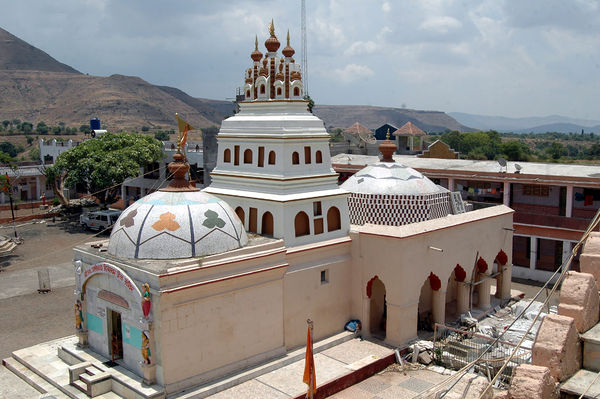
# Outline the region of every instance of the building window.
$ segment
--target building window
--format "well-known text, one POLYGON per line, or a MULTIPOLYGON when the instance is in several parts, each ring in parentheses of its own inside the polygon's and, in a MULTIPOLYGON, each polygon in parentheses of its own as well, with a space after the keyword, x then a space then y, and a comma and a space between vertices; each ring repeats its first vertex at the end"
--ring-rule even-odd
POLYGON ((271 165, 275 165, 276 161, 276 153, 274 151, 270 151, 269 153, 268 160, 268 164, 271 165))
POLYGON ((301 211, 296 215, 294 223, 295 231, 295 236, 298 237, 308 235, 310 234, 309 221, 308 215, 305 212, 301 211))
POLYGON ((272 214, 269 212, 265 212, 262 217, 262 235, 271 236, 273 236, 273 225, 274 223, 272 214))
POLYGON ((223 159, 225 163, 230 163, 231 161, 231 153, 230 149, 225 149, 224 152, 223 159))
POLYGON ((249 89, 246 93, 246 97, 249 98, 250 98, 250 93, 249 89))
POLYGON ((263 84, 261 84, 260 89, 260 94, 265 94, 265 85, 263 84))
POLYGON ((320 278, 321 284, 327 284, 329 281, 329 273, 328 269, 327 269, 320 271, 320 278))
POLYGON ((241 220, 243 226, 244 224, 245 226, 245 213, 243 209, 243 208, 238 206, 237 208, 236 206, 235 212, 239 219, 241 220))
POLYGON ((298 165, 299 163, 299 156, 298 152, 293 152, 292 157, 292 164, 294 165, 298 165))
POLYGON ((282 94, 282 90, 279 86, 277 89, 277 94, 278 96, 282 94))
POLYGON ((313 202, 313 216, 321 216, 322 214, 322 208, 320 200, 315 202, 313 202))
POLYGON ((257 222, 257 208, 250 207, 249 212, 249 222, 248 231, 254 233, 258 233, 257 222))
POLYGON ((320 150, 318 152, 317 150, 315 156, 316 162, 317 164, 321 164, 322 162, 322 154, 320 150))
POLYGON ((264 147, 259 147, 258 150, 258 167, 264 167, 264 147))
POLYGON ((311 162, 311 148, 307 146, 308 147, 304 147, 304 152, 305 164, 310 164, 311 162))
POLYGON ((315 218, 313 224, 314 229, 313 230, 315 235, 321 234, 325 231, 324 230, 323 218, 315 218))
POLYGON ((296 96, 296 97, 300 95, 300 92, 298 87, 295 87, 294 90, 294 96, 296 96))
POLYGON ((237 144, 235 147, 234 145, 234 165, 239 165, 239 162, 240 148, 237 144))
POLYGON ((244 163, 247 164, 251 164, 252 162, 252 152, 250 149, 246 149, 244 152, 244 157, 243 155, 244 163))
POLYGON ((341 221, 339 209, 335 207, 330 207, 327 213, 327 218, 328 232, 342 229, 341 228, 341 221))
POLYGON ((544 197, 548 197, 549 195, 549 191, 550 187, 548 186, 536 185, 523 185, 523 195, 531 196, 544 197))

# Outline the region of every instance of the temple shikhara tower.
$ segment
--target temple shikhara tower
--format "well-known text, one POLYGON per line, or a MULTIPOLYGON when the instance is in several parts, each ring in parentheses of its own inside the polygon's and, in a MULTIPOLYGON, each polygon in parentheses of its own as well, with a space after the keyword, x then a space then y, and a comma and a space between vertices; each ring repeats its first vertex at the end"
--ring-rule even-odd
POLYGON ((253 63, 246 73, 244 89, 245 100, 239 103, 240 111, 234 116, 223 121, 218 137, 218 151, 217 165, 212 174, 212 184, 204 190, 223 199, 233 207, 249 232, 283 238, 289 247, 348 235, 349 227, 347 193, 337 186, 337 175, 331 167, 329 147, 329 136, 324 127, 324 122, 307 110, 308 101, 303 99, 303 87, 301 73, 293 58, 295 51, 290 47, 289 36, 281 58, 277 53, 280 43, 271 24, 269 29, 270 36, 265 43, 267 51, 264 55, 259 51, 257 40, 251 56, 253 63))

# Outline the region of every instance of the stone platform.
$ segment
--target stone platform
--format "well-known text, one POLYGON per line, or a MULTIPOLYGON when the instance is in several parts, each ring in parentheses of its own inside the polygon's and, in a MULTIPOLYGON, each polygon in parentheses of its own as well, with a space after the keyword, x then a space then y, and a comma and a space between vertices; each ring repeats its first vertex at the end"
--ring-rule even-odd
MULTIPOLYGON (((77 339, 74 335, 15 351, 12 357, 3 360, 3 365, 45 397, 84 399, 90 397, 69 382, 69 366, 88 363, 102 372, 110 374, 111 387, 109 392, 98 394, 93 397, 101 399, 129 398, 144 399, 166 398, 167 393, 158 385, 148 386, 143 384, 141 378, 121 366, 109 367, 103 364, 109 360, 87 349, 76 347, 77 339)), ((306 386, 302 381, 304 366, 305 347, 288 352, 285 356, 195 389, 167 396, 171 398, 184 399, 211 397, 215 399, 226 398, 295 398, 306 392, 306 386)), ((344 332, 314 343, 316 371, 318 387, 333 393, 358 382, 389 365, 393 360, 394 355, 392 349, 377 343, 359 339, 352 333, 344 332)), ((4 383, 2 378, 0 385, 4 383)))

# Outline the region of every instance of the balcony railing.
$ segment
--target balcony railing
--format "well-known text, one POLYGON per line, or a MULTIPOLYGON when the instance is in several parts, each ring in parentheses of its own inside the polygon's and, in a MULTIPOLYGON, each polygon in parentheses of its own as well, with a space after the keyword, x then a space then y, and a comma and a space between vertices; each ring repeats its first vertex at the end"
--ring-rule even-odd
POLYGON ((585 231, 590 223, 590 219, 578 218, 561 216, 524 213, 516 211, 513 217, 513 222, 524 224, 568 229, 585 231))

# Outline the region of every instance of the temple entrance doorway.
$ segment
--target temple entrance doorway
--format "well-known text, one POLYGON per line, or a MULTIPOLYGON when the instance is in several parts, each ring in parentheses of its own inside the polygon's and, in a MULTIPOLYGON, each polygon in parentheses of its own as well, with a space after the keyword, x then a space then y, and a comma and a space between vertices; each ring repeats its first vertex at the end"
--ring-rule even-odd
POLYGON ((387 314, 386 291, 384 283, 379 278, 375 277, 371 283, 370 310, 370 331, 373 336, 382 340, 384 340, 386 336, 387 314))
POLYGON ((118 312, 108 309, 107 308, 108 322, 108 334, 110 344, 109 351, 111 355, 112 360, 121 359, 123 356, 122 329, 121 322, 121 314, 118 312))

